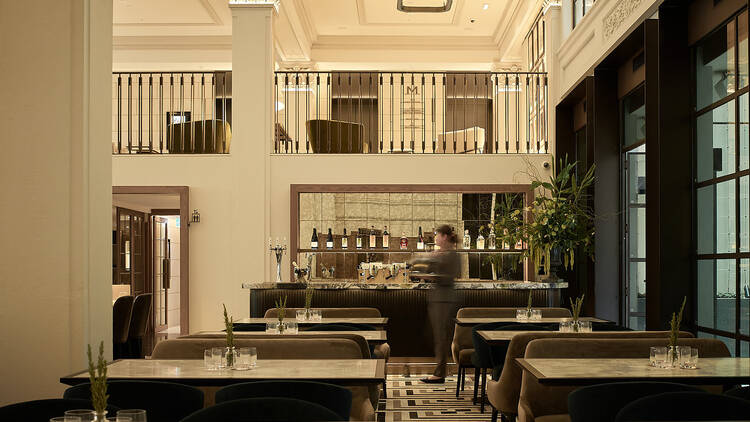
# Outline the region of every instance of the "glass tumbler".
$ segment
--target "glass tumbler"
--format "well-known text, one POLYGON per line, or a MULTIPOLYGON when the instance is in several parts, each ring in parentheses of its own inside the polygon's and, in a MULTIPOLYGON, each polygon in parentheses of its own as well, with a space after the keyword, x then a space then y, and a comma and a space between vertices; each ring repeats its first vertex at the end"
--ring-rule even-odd
POLYGON ((117 413, 117 418, 123 417, 126 418, 130 418, 131 422, 147 422, 146 411, 141 409, 127 409, 125 410, 119 410, 117 413))
POLYGON ((285 333, 290 334, 297 334, 299 330, 298 322, 294 321, 290 321, 285 323, 286 324, 285 333))
POLYGON ((132 420, 130 417, 122 416, 116 416, 112 418, 106 418, 106 421, 109 422, 132 422, 132 420))
POLYGON ((322 310, 320 309, 314 309, 316 310, 311 310, 311 320, 319 322, 322 321, 322 310))
POLYGON ((532 312, 531 319, 537 321, 541 321, 542 317, 542 313, 541 309, 533 309, 532 312))
POLYGON ((218 369, 216 362, 213 355, 213 349, 204 349, 204 365, 205 369, 210 370, 214 370, 218 369))
POLYGON ((562 332, 571 332, 572 330, 572 321, 561 321, 559 325, 559 331, 562 332))
POLYGON ((224 348, 220 347, 215 347, 211 349, 212 356, 215 368, 220 369, 226 366, 224 362, 223 361, 223 356, 224 348))
POLYGON ((91 422, 95 420, 96 414, 94 410, 86 409, 76 409, 72 410, 64 411, 64 417, 75 417, 79 418, 81 422, 91 422))
POLYGON ((588 333, 592 332, 592 325, 591 321, 578 320, 579 328, 579 332, 584 333, 588 333))
POLYGON ((267 322, 266 325, 266 333, 277 334, 279 331, 279 323, 277 322, 267 322))
POLYGON ((304 309, 300 309, 296 310, 296 320, 299 321, 305 321, 306 319, 305 314, 306 316, 306 310, 304 309))
POLYGON ((527 311, 524 309, 517 309, 516 312, 516 319, 521 320, 527 320, 527 311))
POLYGON ((80 417, 76 416, 59 416, 61 417, 56 417, 49 419, 49 422, 81 422, 81 421, 80 417))
POLYGON ((663 346, 659 347, 653 347, 654 351, 654 363, 656 367, 663 368, 667 367, 668 347, 663 346))
POLYGON ((235 363, 233 369, 238 370, 247 370, 251 369, 250 362, 250 347, 242 347, 240 348, 236 348, 235 352, 236 356, 235 359, 235 363))

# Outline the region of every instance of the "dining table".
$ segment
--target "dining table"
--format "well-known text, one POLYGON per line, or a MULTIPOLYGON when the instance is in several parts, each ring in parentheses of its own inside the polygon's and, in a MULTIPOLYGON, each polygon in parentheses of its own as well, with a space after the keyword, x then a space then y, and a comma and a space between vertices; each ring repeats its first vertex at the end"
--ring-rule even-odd
MULTIPOLYGON (((455 322, 460 326, 472 326, 480 324, 502 322, 502 323, 525 324, 558 324, 562 322, 572 321, 572 317, 543 317, 540 319, 520 319, 513 317, 456 317, 455 322)), ((589 321, 593 323, 613 323, 612 321, 591 317, 579 317, 578 321, 589 321)))
POLYGON ((698 385, 715 385, 746 384, 750 383, 750 358, 720 357, 722 358, 700 358, 696 369, 666 368, 651 366, 648 358, 517 358, 516 362, 527 373, 537 379, 541 385, 564 385, 573 386, 615 382, 636 381, 659 381, 698 385))
MULTIPOLYGON (((265 331, 236 331, 232 334, 237 338, 265 337, 272 335, 283 337, 292 337, 296 336, 300 337, 309 336, 322 336, 334 334, 353 334, 361 336, 370 344, 381 344, 387 342, 387 332, 384 330, 362 331, 355 330, 347 331, 327 331, 309 330, 305 331, 301 330, 295 333, 283 332, 285 333, 269 333, 265 331)), ((226 336, 226 331, 199 331, 187 337, 222 337, 226 336)))
MULTIPOLYGON (((476 332, 491 346, 494 346, 506 344, 510 342, 514 336, 519 334, 540 333, 550 332, 551 331, 528 330, 480 330, 476 332)), ((623 331, 608 331, 595 331, 595 333, 602 334, 610 334, 623 333, 623 331)), ((646 332, 644 331, 629 331, 630 333, 641 332, 646 332)), ((578 333, 582 335, 586 333, 578 333)))
MULTIPOLYGON (((388 324, 388 317, 370 317, 348 318, 338 318, 334 317, 330 318, 323 318, 316 320, 297 320, 295 317, 282 319, 285 322, 295 322, 300 326, 308 326, 322 324, 358 324, 367 325, 375 327, 382 327, 388 324)), ((279 318, 268 318, 258 317, 260 318, 251 317, 249 318, 244 318, 234 321, 235 323, 244 324, 258 324, 275 323, 279 322, 279 318)))
MULTIPOLYGON (((324 382, 341 385, 381 385, 385 379, 385 360, 381 359, 269 359, 257 360, 255 368, 247 370, 219 369, 215 370, 206 368, 202 359, 120 359, 107 364, 107 380, 136 380, 163 381, 195 386, 224 386, 242 382, 272 380, 302 380, 324 382)), ((60 382, 71 386, 89 382, 89 370, 83 370, 60 378, 60 382)))

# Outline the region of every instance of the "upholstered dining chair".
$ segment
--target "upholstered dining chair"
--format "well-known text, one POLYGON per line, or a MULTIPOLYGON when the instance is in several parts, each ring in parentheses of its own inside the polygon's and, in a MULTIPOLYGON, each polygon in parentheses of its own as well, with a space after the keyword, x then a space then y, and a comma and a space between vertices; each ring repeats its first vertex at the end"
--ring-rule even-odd
MULTIPOLYGON (((109 397, 109 402, 123 409, 145 409, 149 419, 162 422, 177 422, 186 416, 202 408, 204 404, 204 395, 202 391, 194 387, 170 382, 130 380, 109 380, 107 384, 107 393, 109 397)), ((85 383, 68 388, 64 393, 63 398, 70 399, 78 399, 91 400, 90 383, 85 383)))
POLYGON ((152 303, 152 293, 144 293, 136 296, 133 303, 133 310, 128 333, 127 348, 128 357, 133 358, 144 358, 142 349, 143 339, 145 335, 148 323, 148 319, 152 303))
POLYGON ((233 400, 252 398, 280 397, 304 400, 318 404, 334 412, 344 420, 348 420, 350 415, 352 402, 352 394, 350 390, 340 386, 321 382, 289 380, 280 380, 276 381, 260 381, 235 384, 222 388, 216 392, 215 399, 217 404, 233 400))
POLYGON ((284 421, 315 422, 322 421, 345 421, 341 416, 321 405, 307 401, 296 399, 276 397, 267 397, 263 398, 253 398, 228 401, 202 409, 183 419, 182 422, 214 422, 218 421, 225 422, 284 421))
POLYGON ((750 416, 750 402, 734 397, 703 392, 668 392, 644 397, 634 401, 623 407, 615 418, 615 422, 678 421, 747 421, 750 416))
MULTIPOLYGON (((63 416, 65 411, 77 409, 94 409, 90 400, 74 399, 63 399, 48 399, 23 402, 0 407, 0 421, 47 421, 54 417, 63 416)), ((120 408, 111 404, 106 407, 109 414, 115 414, 120 408)))
POLYGON ((134 298, 133 296, 122 296, 116 299, 113 305, 113 358, 116 359, 127 357, 127 352, 126 343, 128 338, 128 334, 131 321, 134 298))
POLYGON ((655 394, 670 392, 704 392, 700 388, 688 385, 668 382, 617 382, 613 383, 598 384, 577 389, 568 395, 568 412, 570 416, 571 422, 613 422, 619 411, 628 404, 638 399, 655 394))
POLYGON ((740 386, 730 389, 723 394, 730 396, 750 401, 750 386, 740 386))

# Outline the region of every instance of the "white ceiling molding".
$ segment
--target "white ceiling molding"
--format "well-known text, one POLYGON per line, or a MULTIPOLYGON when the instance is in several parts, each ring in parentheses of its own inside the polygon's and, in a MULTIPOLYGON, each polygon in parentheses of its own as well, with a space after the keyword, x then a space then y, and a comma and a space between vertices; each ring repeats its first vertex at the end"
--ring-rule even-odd
POLYGON ((150 49, 200 50, 211 49, 226 49, 231 50, 232 46, 232 36, 117 36, 113 38, 113 47, 118 50, 135 49, 133 50, 150 49))

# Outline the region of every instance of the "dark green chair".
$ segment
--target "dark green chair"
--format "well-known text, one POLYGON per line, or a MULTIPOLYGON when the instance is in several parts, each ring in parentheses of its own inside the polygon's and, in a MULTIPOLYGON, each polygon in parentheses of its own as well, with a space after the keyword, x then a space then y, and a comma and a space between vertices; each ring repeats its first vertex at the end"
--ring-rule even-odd
POLYGON ((615 422, 678 421, 747 421, 750 416, 750 402, 734 397, 723 395, 700 392, 671 392, 648 396, 634 401, 622 408, 615 418, 615 422))
POLYGON ((342 421, 346 420, 336 413, 318 404, 302 400, 276 397, 241 399, 224 402, 198 411, 183 419, 182 422, 244 422, 267 421, 271 422, 284 421, 314 422, 325 421, 342 421))
MULTIPOLYGON (((64 415, 64 411, 79 409, 94 409, 90 400, 72 399, 63 398, 61 399, 53 399, 37 400, 17 403, 2 407, 0 407, 0 421, 47 421, 52 418, 64 415)), ((109 415, 114 415, 120 408, 110 404, 107 409, 109 415)))

